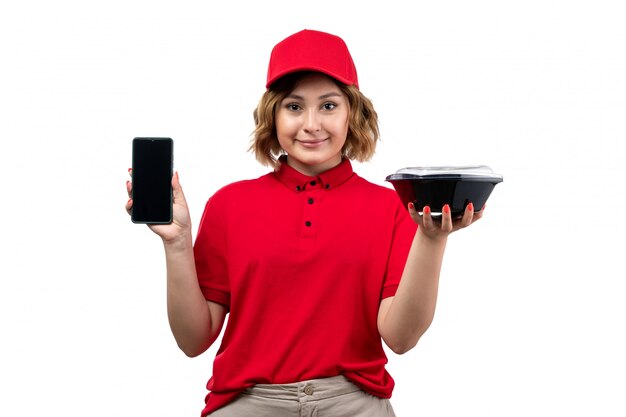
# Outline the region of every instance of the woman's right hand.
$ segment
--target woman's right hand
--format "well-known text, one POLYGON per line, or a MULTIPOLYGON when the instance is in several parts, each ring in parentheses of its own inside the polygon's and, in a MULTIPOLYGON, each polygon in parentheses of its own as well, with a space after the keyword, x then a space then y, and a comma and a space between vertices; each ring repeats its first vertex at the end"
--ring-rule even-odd
MULTIPOLYGON (((181 239, 185 239, 191 231, 191 223, 189 211, 183 191, 179 181, 178 172, 176 172, 172 178, 173 204, 173 221, 169 224, 153 224, 147 225, 151 230, 163 239, 164 243, 173 243, 181 239)), ((126 186, 129 198, 125 208, 130 216, 133 203, 132 196, 132 181, 127 181, 126 186)), ((132 179, 132 170, 129 169, 129 173, 132 179)))

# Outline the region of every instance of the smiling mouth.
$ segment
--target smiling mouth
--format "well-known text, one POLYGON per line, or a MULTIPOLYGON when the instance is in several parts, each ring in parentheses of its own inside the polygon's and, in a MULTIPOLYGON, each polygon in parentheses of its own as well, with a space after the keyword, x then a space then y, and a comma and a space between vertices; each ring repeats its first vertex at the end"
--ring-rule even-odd
POLYGON ((309 140, 300 140, 296 139, 296 142, 300 143, 303 146, 309 148, 314 148, 319 146, 322 144, 327 141, 327 139, 309 140))

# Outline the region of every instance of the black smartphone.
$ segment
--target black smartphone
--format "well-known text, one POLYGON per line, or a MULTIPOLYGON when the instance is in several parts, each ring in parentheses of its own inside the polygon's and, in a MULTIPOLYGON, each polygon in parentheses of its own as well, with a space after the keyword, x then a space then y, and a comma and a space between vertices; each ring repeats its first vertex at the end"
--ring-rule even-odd
POLYGON ((167 224, 172 222, 173 212, 173 201, 171 184, 173 171, 173 142, 172 138, 150 137, 135 137, 132 144, 132 192, 133 204, 131 212, 131 219, 134 223, 153 224, 167 224))

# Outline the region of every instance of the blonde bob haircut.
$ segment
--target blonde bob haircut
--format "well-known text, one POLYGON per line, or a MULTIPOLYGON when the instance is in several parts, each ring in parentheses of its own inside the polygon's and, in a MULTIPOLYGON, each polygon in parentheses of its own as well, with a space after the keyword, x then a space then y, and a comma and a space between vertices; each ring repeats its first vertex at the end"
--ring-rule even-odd
MULTIPOLYGON (((275 120, 275 116, 280 104, 293 90, 300 79, 304 76, 312 73, 307 71, 289 74, 276 81, 263 95, 257 107, 253 113, 255 125, 249 150, 253 152, 257 160, 262 164, 276 169, 280 165, 279 158, 284 153, 278 141, 275 120)), ((361 93, 357 87, 352 85, 348 86, 330 77, 329 78, 335 82, 348 99, 349 105, 349 126, 346 141, 342 150, 342 155, 348 159, 363 162, 370 160, 373 156, 379 136, 378 117, 371 101, 361 93)))

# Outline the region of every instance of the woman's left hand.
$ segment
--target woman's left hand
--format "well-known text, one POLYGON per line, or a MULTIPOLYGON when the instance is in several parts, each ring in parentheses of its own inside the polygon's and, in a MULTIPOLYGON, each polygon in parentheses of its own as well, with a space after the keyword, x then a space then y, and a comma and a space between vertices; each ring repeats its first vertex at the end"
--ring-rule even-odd
POLYGON ((412 218, 418 225, 418 231, 422 233, 427 237, 436 239, 441 238, 446 238, 450 233, 469 226, 482 217, 484 210, 484 206, 479 212, 474 212, 474 207, 471 202, 466 207, 462 217, 454 220, 452 218, 450 207, 446 204, 442 209, 441 220, 434 220, 431 214, 431 210, 429 206, 425 206, 421 216, 417 211, 413 203, 408 203, 408 209, 412 218))

